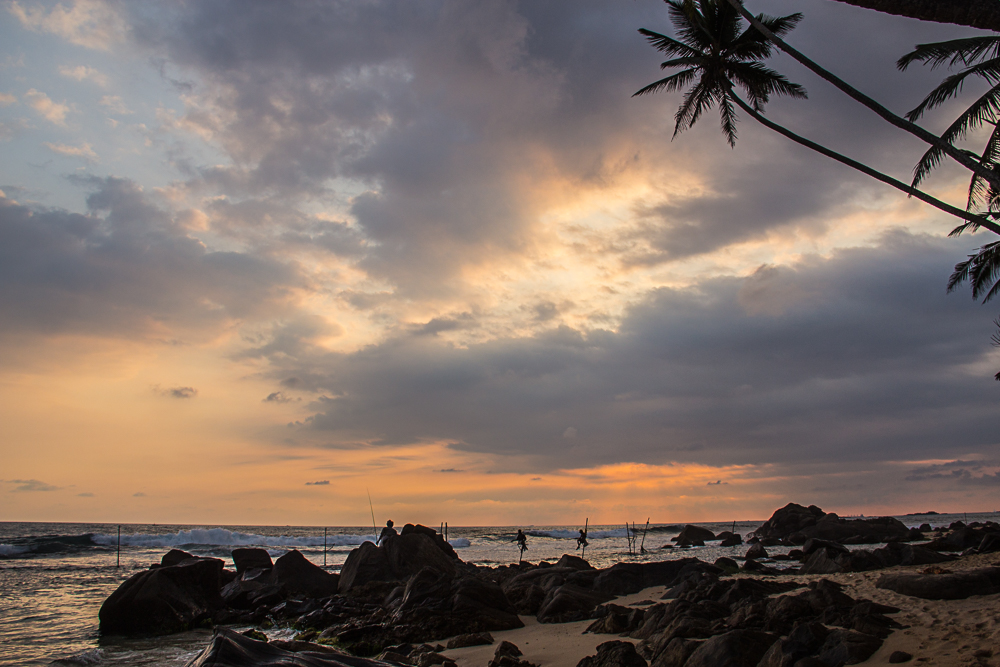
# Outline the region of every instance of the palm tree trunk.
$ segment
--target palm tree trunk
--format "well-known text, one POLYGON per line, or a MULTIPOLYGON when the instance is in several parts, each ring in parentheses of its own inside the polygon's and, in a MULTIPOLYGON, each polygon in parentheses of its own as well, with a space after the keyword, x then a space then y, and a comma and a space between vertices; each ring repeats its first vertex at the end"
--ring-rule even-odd
POLYGON ((734 8, 772 43, 819 76, 832 84, 846 94, 871 110, 891 124, 942 150, 947 155, 992 185, 995 189, 1000 190, 1000 176, 985 168, 977 161, 951 144, 923 128, 893 113, 873 99, 865 95, 814 62, 783 41, 753 16, 742 4, 741 0, 727 0, 734 8))
POLYGON ((881 172, 805 138, 766 118, 744 101, 729 86, 728 93, 730 98, 745 112, 766 127, 799 144, 853 168, 882 182, 923 201, 946 213, 984 227, 1000 235, 1000 225, 973 213, 953 206, 881 172))

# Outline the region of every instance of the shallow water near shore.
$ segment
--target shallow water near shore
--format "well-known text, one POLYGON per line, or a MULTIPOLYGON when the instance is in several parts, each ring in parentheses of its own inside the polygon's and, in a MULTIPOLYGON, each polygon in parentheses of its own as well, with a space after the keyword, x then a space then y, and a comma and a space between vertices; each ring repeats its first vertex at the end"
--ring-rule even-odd
MULTIPOLYGON (((337 572, 353 548, 373 538, 371 528, 345 527, 324 527, 122 525, 120 553, 117 524, 0 523, 0 666, 31 665, 114 665, 179 667, 188 663, 206 644, 212 633, 206 630, 148 639, 102 638, 98 631, 98 612, 103 601, 126 579, 157 561, 171 548, 179 548, 197 555, 219 557, 231 565, 231 549, 243 546, 265 547, 276 558, 294 547, 316 564, 337 572)), ((599 569, 620 562, 639 562, 695 557, 710 563, 720 556, 741 557, 747 546, 719 548, 718 542, 688 549, 663 549, 684 525, 650 525, 643 539, 643 525, 638 525, 638 541, 644 541, 645 553, 629 553, 624 526, 590 526, 586 559, 599 569)), ((447 536, 462 560, 483 565, 499 565, 517 562, 519 553, 513 539, 518 527, 451 527, 447 536)), ((563 553, 582 554, 575 547, 579 526, 524 526, 529 545, 523 559, 533 562, 557 560, 563 553)), ((898 518, 910 527, 928 523, 935 527, 958 521, 998 521, 999 513, 906 515, 898 518)), ((764 520, 697 524, 716 532, 732 530, 744 536, 757 528, 764 520)), ((278 628, 268 633, 274 636, 292 635, 292 630, 278 628)), ((774 548, 772 554, 781 554, 788 549, 774 548)))

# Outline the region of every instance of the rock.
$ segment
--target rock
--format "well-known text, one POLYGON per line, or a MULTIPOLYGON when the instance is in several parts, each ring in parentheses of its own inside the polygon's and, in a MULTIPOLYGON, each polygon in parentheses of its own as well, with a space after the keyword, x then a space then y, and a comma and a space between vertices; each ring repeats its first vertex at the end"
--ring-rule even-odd
POLYGON ((612 604, 598 606, 592 615, 596 620, 587 627, 584 633, 601 634, 620 634, 627 633, 637 630, 642 623, 645 613, 645 609, 635 609, 612 604))
POLYGON ((188 630, 210 619, 213 612, 224 607, 220 593, 223 561, 213 558, 187 558, 175 565, 156 568, 137 573, 121 584, 115 592, 105 600, 99 612, 100 630, 103 635, 123 634, 128 635, 162 635, 188 630))
POLYGON ((436 539, 423 532, 406 532, 406 526, 400 536, 389 536, 379 548, 385 550, 392 573, 398 578, 406 578, 426 567, 430 567, 449 575, 454 575, 457 556, 452 557, 439 545, 447 543, 435 533, 436 539))
POLYGON ((800 659, 817 654, 827 638, 829 631, 826 627, 819 623, 801 623, 790 632, 787 638, 775 642, 761 660, 757 667, 793 667, 800 659))
POLYGON ((864 662, 881 647, 882 642, 880 638, 849 630, 834 629, 828 635, 819 653, 818 658, 827 665, 834 667, 864 662))
POLYGON ((733 559, 725 557, 719 557, 713 564, 727 574, 733 574, 739 571, 739 564, 733 559))
POLYGON ((679 535, 671 539, 680 546, 686 545, 693 546, 703 546, 705 541, 713 540, 717 538, 713 532, 705 528, 689 524, 682 529, 679 535))
MULTIPOLYGON (((215 634, 207 647, 186 666, 189 667, 385 667, 385 663, 377 660, 345 655, 328 647, 317 645, 307 645, 308 649, 300 651, 292 651, 282 647, 278 642, 260 642, 227 629, 219 629, 215 634)), ((292 645, 305 643, 295 641, 292 645)))
POLYGON ((421 534, 430 538, 436 547, 451 559, 456 561, 460 560, 454 549, 438 532, 431 528, 421 525, 406 524, 400 532, 400 537, 412 534, 421 534))
POLYGON ((819 549, 814 552, 808 558, 800 570, 801 574, 831 574, 845 571, 844 567, 835 557, 831 557, 830 552, 825 549, 819 549))
POLYGON ((891 664, 895 664, 907 662, 913 659, 913 655, 904 651, 898 650, 889 655, 888 662, 891 664))
POLYGON ((652 664, 656 667, 683 667, 692 653, 704 642, 680 637, 675 637, 654 657, 652 664))
POLYGON ((536 616, 539 623, 560 623, 584 620, 592 617, 592 613, 597 606, 609 600, 614 596, 608 594, 586 589, 571 583, 566 583, 552 591, 541 604, 536 616))
POLYGON ((338 589, 340 593, 346 593, 353 589, 374 581, 390 581, 397 578, 390 565, 386 551, 378 547, 373 542, 363 542, 359 547, 351 551, 341 569, 338 589))
POLYGON ((755 630, 734 630, 710 638, 699 646, 684 663, 684 667, 756 667, 778 637, 772 634, 755 630))
POLYGON ((253 568, 269 569, 273 567, 272 559, 266 550, 258 548, 238 548, 233 550, 231 554, 236 568, 237 574, 241 575, 247 570, 253 568))
POLYGON ((851 551, 841 544, 836 542, 814 538, 810 538, 802 545, 802 554, 809 556, 821 549, 827 551, 830 556, 835 556, 839 554, 849 554, 851 551))
POLYGON ((447 645, 447 649, 452 649, 472 646, 487 645, 493 644, 494 639, 489 632, 483 632, 479 633, 470 633, 457 636, 448 641, 447 645))
POLYGON ((637 653, 634 645, 629 642, 617 640, 597 645, 597 655, 585 657, 577 663, 577 667, 647 667, 647 662, 637 653))
POLYGON ((898 520, 891 517, 847 520, 839 518, 835 513, 826 513, 816 506, 805 507, 791 503, 773 513, 771 518, 754 531, 754 535, 766 544, 768 540, 778 540, 785 543, 802 544, 810 538, 818 538, 837 542, 859 544, 885 542, 891 539, 907 539, 910 530, 898 520))
POLYGON ((876 587, 919 598, 939 600, 952 599, 965 599, 974 595, 986 595, 1000 592, 1000 567, 991 567, 957 573, 933 574, 899 573, 884 574, 876 581, 876 587))
POLYGON ((309 597, 320 598, 335 595, 338 591, 339 575, 327 572, 309 561, 298 551, 293 549, 277 559, 272 568, 269 580, 270 584, 279 588, 289 594, 297 594, 309 597))
POLYGON ((609 568, 599 571, 593 582, 593 590, 615 596, 628 595, 653 586, 670 585, 683 573, 698 570, 721 572, 718 568, 694 558, 686 558, 677 560, 645 563, 619 563, 609 568))
POLYGON ((537 667, 530 662, 520 659, 522 653, 518 647, 505 639, 497 648, 493 659, 488 663, 488 667, 537 667))
POLYGON ((925 565, 936 564, 953 560, 953 556, 939 553, 918 545, 910 545, 906 544, 899 551, 900 560, 898 564, 905 565, 925 565))
POLYGON ((769 557, 763 545, 756 543, 749 548, 745 555, 745 559, 754 559, 754 560, 769 557))
POLYGON ((196 558, 194 555, 179 549, 170 549, 161 559, 160 565, 164 567, 174 566, 187 559, 196 558))
POLYGON ((726 547, 736 546, 743 543, 742 537, 738 534, 733 533, 729 531, 724 531, 717 535, 716 539, 720 540, 720 547, 726 547))
POLYGON ((564 554, 554 566, 555 567, 567 567, 579 570, 594 570, 593 566, 587 561, 580 557, 568 554, 564 554))

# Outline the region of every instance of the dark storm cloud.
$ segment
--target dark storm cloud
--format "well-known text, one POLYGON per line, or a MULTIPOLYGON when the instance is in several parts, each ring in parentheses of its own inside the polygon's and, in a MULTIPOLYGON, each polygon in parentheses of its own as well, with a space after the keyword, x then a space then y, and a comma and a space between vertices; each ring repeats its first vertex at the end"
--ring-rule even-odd
POLYGON ((246 253, 209 251, 202 243, 190 237, 129 180, 111 178, 86 180, 83 184, 95 190, 87 199, 90 212, 85 215, 60 210, 33 208, 0 198, 0 312, 0 331, 57 333, 69 331, 127 337, 166 328, 199 329, 198 336, 233 318, 251 318, 284 312, 283 300, 287 290, 302 282, 294 270, 278 262, 246 253))
MULTIPOLYGON (((629 310, 618 331, 577 331, 564 326, 530 338, 502 339, 458 349, 430 337, 399 337, 348 355, 306 356, 296 362, 318 376, 311 383, 321 394, 311 406, 315 413, 304 428, 334 434, 337 441, 391 444, 439 439, 452 441, 455 449, 544 457, 554 468, 625 460, 658 463, 673 460, 726 463, 890 461, 948 456, 947 452, 983 451, 996 447, 994 362, 988 361, 991 312, 963 294, 945 295, 944 282, 956 255, 955 241, 917 237, 899 231, 886 234, 877 247, 839 250, 829 259, 810 257, 788 268, 764 267, 745 279, 708 279, 690 291, 660 289, 629 310)), ((274 359, 280 378, 297 372, 287 360, 274 359)))
POLYGON ((904 479, 910 482, 925 482, 931 480, 940 480, 967 485, 1000 486, 1000 471, 991 473, 988 471, 998 467, 998 463, 994 460, 974 461, 957 460, 914 469, 904 479))
MULTIPOLYGON (((804 225, 822 232, 824 217, 865 192, 886 194, 886 187, 797 146, 744 118, 738 148, 732 152, 719 134, 715 112, 671 144, 672 119, 680 94, 631 99, 632 92, 659 76, 660 57, 636 32, 639 27, 672 32, 664 4, 655 1, 627 3, 550 1, 465 3, 384 1, 361 3, 212 2, 192 4, 173 21, 136 16, 133 34, 139 43, 205 79, 197 91, 225 114, 217 118, 193 110, 187 120, 209 127, 234 164, 202 170, 200 181, 237 197, 253 197, 252 208, 279 208, 293 197, 322 195, 335 177, 354 179, 373 187, 352 200, 356 228, 333 223, 323 228, 291 220, 287 209, 270 223, 290 226, 283 239, 361 258, 361 266, 373 276, 391 281, 402 294, 436 294, 459 288, 456 278, 460 267, 532 248, 538 213, 529 202, 531 190, 554 177, 585 186, 608 182, 629 169, 650 169, 658 163, 682 165, 707 179, 707 194, 641 204, 642 221, 621 232, 617 250, 626 264, 660 263, 763 237, 770 230, 804 225)), ((807 17, 788 40, 897 112, 912 108, 942 75, 917 69, 901 75, 894 61, 917 42, 970 34, 970 29, 912 21, 825 1, 768 0, 750 3, 752 11, 780 14, 802 11, 807 17)), ((891 127, 783 55, 773 65, 810 89, 810 101, 775 100, 768 113, 801 133, 875 164, 904 180, 925 146, 891 127)), ((234 233, 254 237, 246 216, 240 216, 234 233)))

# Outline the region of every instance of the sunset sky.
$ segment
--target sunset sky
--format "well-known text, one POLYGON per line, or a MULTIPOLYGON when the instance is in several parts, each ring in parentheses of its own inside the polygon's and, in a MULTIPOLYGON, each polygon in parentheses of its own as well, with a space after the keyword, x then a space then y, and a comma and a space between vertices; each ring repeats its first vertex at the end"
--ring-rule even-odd
MULTIPOLYGON (((457 525, 670 522, 765 518, 789 501, 850 514, 996 510, 1000 486, 999 351, 989 344, 998 307, 944 289, 953 266, 994 235, 947 236, 956 220, 782 138, 744 117, 735 150, 720 134, 717 111, 671 141, 679 93, 630 98, 662 74, 638 27, 673 34, 665 7, 659 0, 266 2, 135 2, 6 0, 0 14, 0 520, 339 525, 367 524, 369 491, 379 520, 457 525)), ((899 113, 911 109, 946 73, 917 66, 900 74, 893 63, 917 43, 975 34, 975 30, 887 16, 829 0, 746 0, 752 12, 806 15, 788 41, 899 113)), ((773 100, 767 116, 906 181, 925 145, 888 125, 783 55, 769 64, 808 89, 809 100, 773 100)), ((927 190, 962 207, 968 172, 948 166, 927 181, 927 190)), ((940 132, 980 88, 969 86, 961 100, 927 116, 926 127, 940 132)))

